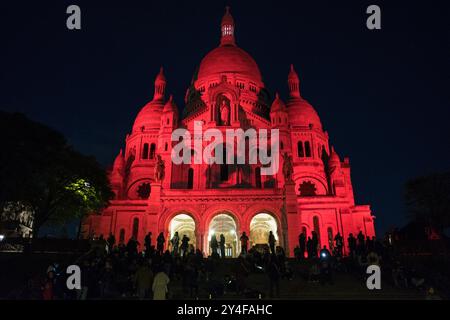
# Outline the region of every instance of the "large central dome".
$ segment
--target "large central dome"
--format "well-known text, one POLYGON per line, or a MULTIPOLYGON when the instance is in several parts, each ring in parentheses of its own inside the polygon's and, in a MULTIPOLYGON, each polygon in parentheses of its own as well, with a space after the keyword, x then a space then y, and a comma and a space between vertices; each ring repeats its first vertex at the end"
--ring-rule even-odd
POLYGON ((198 73, 198 79, 206 78, 210 76, 225 73, 234 73, 247 76, 257 83, 261 82, 262 80, 261 74, 257 64, 251 56, 245 51, 234 45, 222 45, 208 53, 201 62, 198 73))
POLYGON ((197 76, 197 80, 208 79, 212 77, 220 78, 221 74, 230 73, 243 76, 258 84, 262 83, 262 78, 258 66, 252 57, 245 51, 236 45, 234 34, 235 28, 234 21, 227 6, 226 12, 222 19, 221 26, 221 37, 220 46, 209 52, 202 60, 199 67, 197 76))

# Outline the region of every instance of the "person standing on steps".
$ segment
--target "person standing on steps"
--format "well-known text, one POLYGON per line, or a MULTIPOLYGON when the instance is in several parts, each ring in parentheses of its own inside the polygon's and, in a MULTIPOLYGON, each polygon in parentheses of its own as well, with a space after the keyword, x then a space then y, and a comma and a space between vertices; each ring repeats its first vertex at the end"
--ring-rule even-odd
POLYGON ((246 254, 247 253, 248 245, 248 241, 249 239, 245 232, 243 232, 240 238, 241 243, 241 247, 242 253, 246 254))
POLYGON ((180 241, 179 237, 178 232, 175 232, 175 233, 172 239, 171 238, 172 248, 172 254, 174 255, 178 255, 179 245, 179 241, 180 241))
POLYGON ((300 255, 300 259, 304 259, 304 256, 306 248, 306 233, 303 231, 299 236, 299 241, 300 255))
POLYGON ((212 252, 212 256, 214 256, 218 255, 217 251, 218 247, 218 242, 215 234, 213 235, 212 236, 210 241, 210 245, 212 252))
POLYGON ((148 232, 144 239, 145 253, 147 257, 149 256, 151 248, 152 234, 151 232, 148 232))
POLYGON ((157 239, 157 253, 161 256, 163 255, 165 239, 162 231, 158 236, 157 239))
POLYGON ((271 253, 271 254, 275 254, 275 244, 276 242, 275 237, 272 231, 270 231, 268 240, 271 253))
POLYGON ((220 241, 219 241, 221 256, 223 260, 225 257, 225 238, 223 234, 220 235, 220 241))

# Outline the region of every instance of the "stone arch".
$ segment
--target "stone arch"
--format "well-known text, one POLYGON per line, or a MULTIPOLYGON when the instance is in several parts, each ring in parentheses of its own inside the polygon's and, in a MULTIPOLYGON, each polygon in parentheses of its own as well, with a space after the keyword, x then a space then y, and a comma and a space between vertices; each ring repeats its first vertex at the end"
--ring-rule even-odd
POLYGON ((315 187, 315 192, 317 196, 320 196, 327 195, 328 191, 327 184, 323 179, 323 178, 315 174, 309 173, 305 174, 299 175, 294 175, 294 180, 296 184, 295 190, 297 194, 300 194, 300 188, 303 182, 311 182, 315 187))
MULTIPOLYGON (((166 246, 169 247, 170 240, 171 236, 170 231, 170 225, 174 218, 180 215, 186 215, 193 219, 194 225, 194 230, 193 239, 189 242, 197 248, 201 248, 201 241, 199 237, 201 230, 201 221, 200 217, 195 210, 193 210, 190 208, 187 209, 183 207, 179 206, 178 207, 167 210, 160 216, 158 223, 158 233, 163 232, 166 242, 166 246)), ((179 236, 182 237, 182 235, 179 236)))
POLYGON ((158 232, 165 232, 169 227, 170 221, 176 216, 180 214, 185 214, 189 216, 194 220, 196 227, 196 229, 202 227, 200 215, 194 210, 191 208, 187 208, 186 210, 186 207, 178 206, 178 207, 167 210, 161 215, 160 216, 158 223, 158 232))
POLYGON ((254 215, 250 223, 250 233, 249 231, 250 244, 251 246, 256 245, 264 245, 268 244, 269 235, 271 231, 272 232, 278 245, 280 245, 280 232, 278 223, 276 219, 270 214, 265 212, 261 212, 254 215))
POLYGON ((250 223, 252 219, 256 214, 261 213, 267 213, 273 216, 277 222, 278 226, 280 230, 284 227, 283 226, 281 222, 281 215, 280 210, 275 207, 268 205, 261 204, 257 204, 251 206, 246 209, 243 215, 243 225, 247 229, 249 229, 250 223))
POLYGON ((243 219, 244 230, 250 238, 251 228, 251 223, 254 217, 260 214, 267 214, 271 216, 275 220, 277 229, 277 236, 276 234, 277 241, 277 245, 281 245, 282 247, 286 247, 286 239, 283 238, 288 235, 283 233, 284 226, 282 222, 280 210, 268 205, 252 205, 245 211, 243 219))
POLYGON ((197 244, 197 233, 195 220, 192 217, 192 216, 185 213, 178 213, 170 219, 168 228, 166 231, 168 235, 168 239, 172 239, 175 234, 178 234, 180 241, 186 236, 189 238, 189 245, 191 245, 195 248, 197 244))
POLYGON ((203 230, 207 233, 209 225, 216 215, 220 214, 226 214, 231 216, 235 220, 237 231, 241 230, 242 228, 242 220, 240 216, 233 211, 229 209, 230 208, 225 205, 217 205, 219 206, 214 206, 206 211, 203 216, 204 217, 203 222, 203 230))
POLYGON ((140 239, 143 238, 144 229, 143 228, 143 217, 141 212, 137 212, 132 214, 128 217, 128 221, 127 225, 120 227, 125 229, 125 245, 131 237, 135 235, 135 221, 137 218, 137 236, 136 240, 140 241, 141 243, 140 239))
POLYGON ((220 83, 209 90, 209 105, 211 106, 211 110, 210 119, 214 121, 218 120, 217 108, 216 104, 218 99, 220 95, 222 95, 227 98, 230 102, 230 108, 231 108, 229 117, 230 121, 230 124, 237 119, 238 107, 239 100, 238 91, 233 84, 229 84, 223 77, 220 83))
POLYGON ((239 97, 237 92, 233 85, 229 85, 226 83, 222 83, 220 84, 209 91, 210 93, 209 97, 211 103, 215 103, 217 99, 220 95, 223 95, 227 97, 232 103, 236 103, 239 101, 239 97))
MULTIPOLYGON (((128 186, 126 194, 127 198, 127 199, 136 200, 141 200, 137 194, 139 186, 144 183, 150 183, 150 185, 153 181, 153 179, 149 178, 140 178, 135 180, 128 186)), ((146 199, 141 199, 144 200, 146 199)))
POLYGON ((304 229, 304 227, 306 231, 306 235, 307 237, 311 235, 311 228, 309 224, 307 223, 301 223, 300 227, 300 231, 301 233, 304 229))
POLYGON ((212 253, 210 249, 210 241, 212 236, 215 236, 218 241, 220 241, 220 235, 224 233, 225 239, 225 256, 232 257, 230 256, 236 257, 240 253, 239 228, 239 218, 230 211, 228 210, 220 210, 208 216, 205 222, 207 227, 205 233, 204 244, 205 252, 212 253))

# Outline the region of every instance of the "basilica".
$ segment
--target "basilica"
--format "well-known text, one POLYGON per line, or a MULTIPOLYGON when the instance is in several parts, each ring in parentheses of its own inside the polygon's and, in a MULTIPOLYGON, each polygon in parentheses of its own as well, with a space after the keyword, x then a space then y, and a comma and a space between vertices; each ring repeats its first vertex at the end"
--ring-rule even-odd
MULTIPOLYGON (((317 233, 320 246, 332 247, 334 236, 339 233, 346 239, 350 233, 356 236, 360 231, 366 236, 375 236, 374 219, 369 205, 355 205, 349 158, 341 158, 331 145, 328 132, 324 130, 318 114, 313 106, 302 97, 299 77, 293 65, 286 64, 288 97, 273 95, 266 89, 258 65, 251 56, 236 44, 234 19, 227 8, 220 25, 220 44, 204 56, 194 74, 185 94, 183 108, 179 109, 167 91, 167 81, 162 68, 155 78, 153 98, 138 112, 130 133, 126 135, 124 148, 119 151, 109 175, 115 197, 101 213, 89 215, 83 222, 83 231, 85 236, 114 234, 117 242, 126 242, 133 236, 142 244, 146 233, 152 232, 154 243, 158 234, 163 233, 166 240, 166 248, 170 248, 169 240, 177 231, 180 236, 187 235, 192 246, 210 254, 210 237, 224 235, 226 243, 226 256, 234 257, 240 254, 240 235, 244 232, 248 235, 250 246, 262 246, 267 243, 270 230, 274 234, 278 245, 284 248, 287 255, 292 256, 301 232, 310 237, 313 230, 317 233), (216 129, 225 134, 226 129, 277 129, 280 169, 270 175, 262 174, 263 163, 240 164, 195 162, 177 164, 173 162, 172 151, 177 142, 173 141, 172 134, 176 129, 183 128, 193 132, 195 123, 200 122, 205 129, 216 129)), ((192 141, 190 157, 203 153, 206 143, 192 141)), ((246 151, 259 147, 251 139, 246 139, 246 151)), ((227 154, 237 149, 228 143, 223 143, 223 152, 227 154)))

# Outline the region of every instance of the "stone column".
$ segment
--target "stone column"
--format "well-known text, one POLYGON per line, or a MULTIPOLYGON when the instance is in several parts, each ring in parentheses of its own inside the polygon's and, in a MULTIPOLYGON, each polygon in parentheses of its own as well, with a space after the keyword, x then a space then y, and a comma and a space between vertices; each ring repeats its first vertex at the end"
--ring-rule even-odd
POLYGON ((295 248, 300 230, 299 229, 299 218, 297 200, 297 196, 295 192, 295 182, 291 181, 287 181, 284 186, 285 190, 285 226, 283 226, 283 232, 284 234, 289 233, 283 238, 285 239, 287 238, 286 248, 285 249, 286 253, 289 257, 293 257, 293 249, 295 248))

